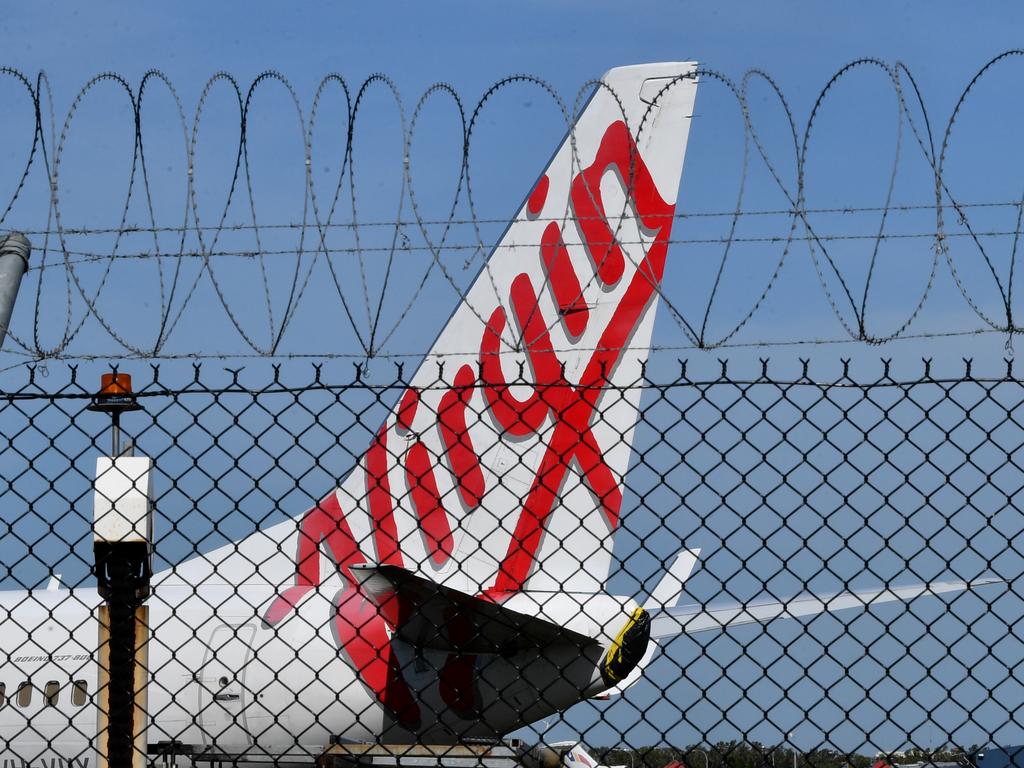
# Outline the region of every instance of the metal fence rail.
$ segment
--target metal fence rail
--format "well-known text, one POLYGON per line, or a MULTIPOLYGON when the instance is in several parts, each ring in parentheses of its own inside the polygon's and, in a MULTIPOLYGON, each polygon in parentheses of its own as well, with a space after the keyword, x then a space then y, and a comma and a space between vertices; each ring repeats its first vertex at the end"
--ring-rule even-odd
MULTIPOLYGON (((642 393, 634 433, 622 434, 629 470, 602 492, 595 487, 600 458, 577 453, 560 474, 545 474, 545 451, 558 419, 556 386, 512 385, 516 398, 539 395, 556 415, 530 433, 497 426, 480 386, 450 387, 449 413, 430 414, 423 428, 401 407, 396 424, 380 430, 394 403, 411 401, 407 381, 332 380, 318 371, 296 383, 269 369, 227 374, 199 368, 185 381, 134 370, 138 411, 122 417, 127 452, 152 458, 155 517, 152 592, 148 604, 148 728, 137 724, 150 751, 171 749, 218 761, 354 759, 351 744, 462 744, 515 735, 529 745, 581 740, 603 761, 661 767, 671 756, 694 766, 867 764, 880 751, 891 761, 958 759, 976 745, 1018 743, 1024 694, 1022 615, 1024 447, 1024 388, 1014 375, 893 378, 848 369, 830 379, 730 376, 724 367, 720 378, 635 382, 642 393), (534 555, 517 589, 507 586, 520 549, 534 555), (550 514, 541 516, 533 500, 555 476, 550 514), (604 699, 636 667, 644 672, 635 685, 604 699), (479 429, 498 430, 500 440, 481 453, 479 429), (344 480, 352 470, 366 474, 358 496, 344 480), (653 657, 641 659, 647 630, 658 639, 653 657), (607 496, 622 496, 614 517, 607 496)), ((3 587, 0 603, 0 729, 4 764, 92 766, 97 745, 98 660, 92 520, 97 457, 110 454, 107 417, 87 411, 97 388, 72 370, 61 386, 56 373, 0 395, 3 587)), ((605 416, 608 390, 597 401, 593 423, 605 416)))

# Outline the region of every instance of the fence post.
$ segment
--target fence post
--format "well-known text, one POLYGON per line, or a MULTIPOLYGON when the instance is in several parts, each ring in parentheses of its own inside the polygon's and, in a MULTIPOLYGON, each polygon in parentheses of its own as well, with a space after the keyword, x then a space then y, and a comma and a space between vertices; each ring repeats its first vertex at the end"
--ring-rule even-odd
POLYGON ((88 409, 109 413, 112 419, 112 455, 98 457, 94 486, 94 553, 98 592, 105 602, 98 608, 97 768, 145 768, 147 751, 148 609, 143 603, 150 590, 152 531, 152 460, 146 457, 119 455, 120 429, 119 419, 122 412, 140 409, 131 390, 130 375, 115 373, 103 375, 101 388, 88 409))
POLYGON ((2 347, 8 331, 12 314, 22 279, 28 267, 28 261, 31 250, 31 243, 25 235, 15 232, 0 238, 0 347, 2 347))

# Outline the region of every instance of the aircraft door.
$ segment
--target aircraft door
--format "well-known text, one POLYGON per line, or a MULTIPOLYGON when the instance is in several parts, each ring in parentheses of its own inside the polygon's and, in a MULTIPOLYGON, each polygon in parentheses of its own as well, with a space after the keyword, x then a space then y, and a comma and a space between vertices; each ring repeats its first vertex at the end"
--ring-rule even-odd
POLYGON ((216 627, 211 635, 205 659, 197 678, 199 685, 199 701, 198 718, 204 743, 227 753, 236 753, 253 743, 247 723, 247 710, 251 702, 251 695, 245 684, 245 669, 251 657, 255 626, 251 624, 233 625, 222 624, 216 627))

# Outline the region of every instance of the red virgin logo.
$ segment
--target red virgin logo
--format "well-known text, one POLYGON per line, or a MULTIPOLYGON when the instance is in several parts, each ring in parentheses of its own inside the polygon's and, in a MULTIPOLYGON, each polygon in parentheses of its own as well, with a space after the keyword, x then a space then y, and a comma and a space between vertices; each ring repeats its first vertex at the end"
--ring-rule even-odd
MULTIPOLYGON (((551 320, 543 314, 535 286, 526 271, 511 280, 507 304, 522 332, 522 345, 533 372, 533 393, 525 399, 516 398, 502 370, 501 337, 509 318, 503 305, 492 309, 479 344, 479 375, 472 365, 462 365, 434 413, 446 461, 435 459, 421 440, 413 439, 398 459, 387 448, 389 426, 386 422, 372 442, 365 459, 366 490, 377 562, 405 566, 394 515, 395 500, 388 474, 395 461, 400 462, 427 556, 435 566, 443 566, 453 556, 453 532, 435 474, 447 463, 462 502, 470 514, 484 503, 487 491, 484 472, 467 424, 467 409, 478 390, 495 422, 511 436, 546 435, 542 458, 522 506, 495 581, 485 593, 495 597, 522 589, 535 564, 544 528, 574 459, 612 530, 617 525, 622 499, 621 487, 592 428, 598 403, 657 289, 663 273, 674 208, 662 198, 624 123, 618 120, 605 130, 593 163, 574 177, 569 190, 576 223, 599 286, 614 287, 626 274, 626 258, 606 215, 599 184, 607 171, 614 170, 642 228, 654 235, 575 384, 566 380, 565 369, 550 339, 551 320)), ((332 627, 339 648, 347 655, 362 681, 403 726, 415 729, 420 723, 420 710, 390 646, 386 618, 360 593, 348 566, 366 562, 335 492, 305 514, 299 525, 294 584, 279 594, 263 617, 271 627, 288 616, 307 593, 321 585, 321 558, 326 553, 336 565, 344 583, 333 599, 332 627)), ((570 339, 580 337, 593 319, 557 222, 550 222, 542 233, 539 254, 561 323, 570 339)), ((441 693, 456 712, 471 713, 475 705, 466 659, 453 655, 440 673, 441 693)), ((410 434, 420 408, 420 393, 410 388, 401 399, 393 426, 397 434, 410 434)), ((536 217, 544 207, 550 183, 544 176, 527 202, 528 212, 536 217)))

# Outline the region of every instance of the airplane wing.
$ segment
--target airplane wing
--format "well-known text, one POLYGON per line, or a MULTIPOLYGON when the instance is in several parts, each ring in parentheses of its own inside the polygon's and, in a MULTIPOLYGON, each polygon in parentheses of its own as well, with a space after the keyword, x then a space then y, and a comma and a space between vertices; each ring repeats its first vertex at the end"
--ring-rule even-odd
POLYGON ((779 618, 797 618, 849 609, 864 609, 891 602, 912 600, 922 596, 950 594, 1005 581, 996 577, 983 577, 968 582, 955 580, 913 584, 905 586, 842 592, 828 595, 803 595, 780 601, 737 604, 706 608, 700 605, 689 605, 660 609, 652 613, 652 639, 662 640, 681 634, 692 634, 755 623, 764 623, 779 618))

